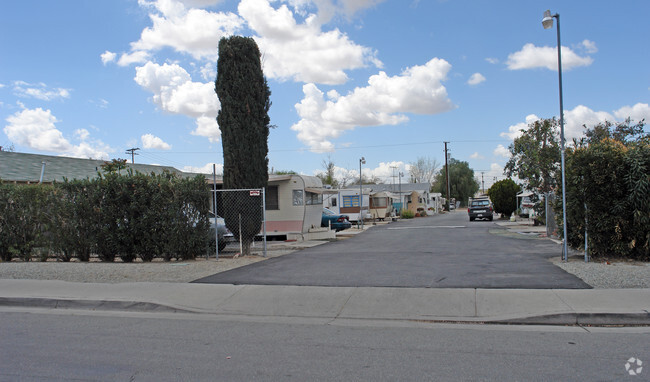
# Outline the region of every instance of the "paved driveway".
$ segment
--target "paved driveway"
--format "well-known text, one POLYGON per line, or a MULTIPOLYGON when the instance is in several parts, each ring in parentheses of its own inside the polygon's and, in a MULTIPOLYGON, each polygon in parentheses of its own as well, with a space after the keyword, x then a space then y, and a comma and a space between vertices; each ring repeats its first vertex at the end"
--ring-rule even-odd
POLYGON ((583 281, 553 265, 548 259, 561 255, 561 246, 547 239, 529 238, 518 235, 509 235, 494 222, 482 221, 468 222, 467 212, 460 211, 449 214, 409 220, 374 227, 355 237, 318 246, 211 276, 195 281, 200 283, 366 287, 467 288, 514 288, 533 289, 564 288, 568 289, 589 288, 583 281))

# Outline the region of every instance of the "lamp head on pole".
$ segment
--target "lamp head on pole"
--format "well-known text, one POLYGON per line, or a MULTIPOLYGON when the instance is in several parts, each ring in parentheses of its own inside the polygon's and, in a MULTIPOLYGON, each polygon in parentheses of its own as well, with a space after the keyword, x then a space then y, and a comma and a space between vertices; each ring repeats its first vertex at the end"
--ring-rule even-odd
POLYGON ((544 29, 549 29, 553 27, 553 17, 555 17, 555 15, 551 15, 551 14, 550 10, 546 10, 544 13, 544 16, 542 22, 544 29))
POLYGON ((363 157, 360 159, 360 163, 362 164, 366 164, 365 157, 363 157))

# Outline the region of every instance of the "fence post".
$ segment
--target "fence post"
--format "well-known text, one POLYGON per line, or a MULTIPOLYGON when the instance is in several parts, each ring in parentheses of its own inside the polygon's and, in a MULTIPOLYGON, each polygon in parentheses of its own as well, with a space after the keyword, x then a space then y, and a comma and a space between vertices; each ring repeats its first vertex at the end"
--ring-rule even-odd
POLYGON ((585 211, 585 249, 584 258, 585 262, 589 262, 588 249, 588 210, 586 202, 584 203, 585 211))
POLYGON ((215 254, 215 259, 218 260, 219 256, 218 230, 217 207, 217 201, 216 178, 216 164, 213 164, 213 185, 212 189, 213 197, 213 205, 215 224, 215 241, 216 247, 215 254))
POLYGON ((265 194, 266 188, 262 188, 262 207, 263 229, 263 256, 266 257, 267 255, 267 248, 266 227, 266 213, 265 194))

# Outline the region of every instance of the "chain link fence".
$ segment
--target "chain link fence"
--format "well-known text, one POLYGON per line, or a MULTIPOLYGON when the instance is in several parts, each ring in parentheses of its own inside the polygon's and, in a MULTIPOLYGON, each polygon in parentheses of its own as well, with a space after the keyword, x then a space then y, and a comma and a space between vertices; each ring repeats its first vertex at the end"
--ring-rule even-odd
POLYGON ((558 230, 558 226, 557 226, 555 213, 553 207, 554 202, 555 204, 555 197, 556 197, 554 193, 546 193, 545 196, 545 207, 546 229, 546 233, 548 237, 552 236, 559 237, 558 230))
POLYGON ((216 259, 220 256, 228 256, 260 254, 266 258, 267 253, 266 232, 265 189, 232 189, 228 190, 213 190, 212 208, 213 214, 216 210, 216 219, 211 218, 211 231, 215 238, 212 253, 216 254, 216 259))

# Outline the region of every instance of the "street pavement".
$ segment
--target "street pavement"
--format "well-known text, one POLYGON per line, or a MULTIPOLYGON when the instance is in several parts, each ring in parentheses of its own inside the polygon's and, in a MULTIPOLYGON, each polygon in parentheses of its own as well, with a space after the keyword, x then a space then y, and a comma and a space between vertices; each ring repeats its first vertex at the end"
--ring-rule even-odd
POLYGON ((558 245, 546 239, 512 238, 509 232, 490 222, 466 222, 454 219, 462 216, 457 213, 447 217, 414 220, 410 222, 373 227, 353 238, 318 246, 241 268, 257 278, 246 284, 240 277, 247 273, 225 272, 231 281, 188 283, 79 283, 39 280, 0 279, 0 310, 58 309, 104 311, 122 311, 199 314, 253 321, 343 323, 369 321, 412 323, 428 322, 581 325, 650 325, 650 291, 646 289, 592 289, 575 277, 551 265, 547 258, 557 255, 558 245), (285 281, 294 280, 294 284, 261 285, 259 277, 279 271, 285 281), (397 231, 401 237, 398 253, 386 249, 397 231), (319 285, 316 281, 332 276, 341 285, 319 285), (480 244, 467 239, 467 232, 486 240, 480 244), (342 254, 337 250, 342 247, 353 249, 342 254), (423 235, 427 240, 419 242, 413 239, 423 235), (460 243, 465 253, 450 243, 460 243), (407 283, 409 272, 415 282, 407 283), (304 286, 295 280, 309 280, 304 286), (271 264, 266 268, 256 267, 264 263, 271 264), (286 279, 293 272, 299 277, 286 279), (377 250, 375 259, 368 255, 377 250), (284 272, 279 264, 290 268, 284 272), (293 261, 300 266, 291 269, 293 261))
POLYGON ((373 227, 364 232, 349 239, 328 243, 290 254, 200 279, 194 282, 245 285, 281 285, 355 287, 453 288, 559 289, 580 289, 591 288, 588 284, 552 264, 548 259, 560 256, 562 246, 550 240, 531 235, 513 234, 495 222, 485 221, 470 221, 465 211, 457 211, 452 213, 408 220, 373 227))

